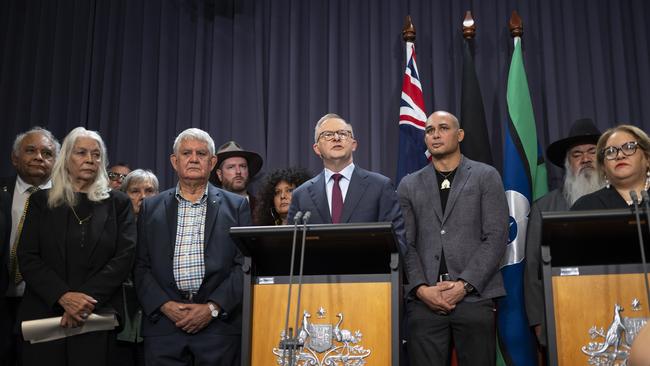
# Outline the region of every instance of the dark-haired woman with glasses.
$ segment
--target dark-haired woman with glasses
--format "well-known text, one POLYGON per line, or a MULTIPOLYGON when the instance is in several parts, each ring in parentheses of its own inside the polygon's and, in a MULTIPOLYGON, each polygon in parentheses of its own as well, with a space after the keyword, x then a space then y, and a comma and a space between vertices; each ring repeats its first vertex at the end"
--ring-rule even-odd
POLYGON ((626 208, 634 203, 629 192, 634 191, 640 200, 642 191, 647 191, 650 186, 650 140, 645 132, 637 127, 630 125, 620 125, 606 131, 599 139, 597 145, 597 165, 600 173, 604 175, 606 187, 591 194, 582 197, 573 205, 572 210, 608 209, 626 208))

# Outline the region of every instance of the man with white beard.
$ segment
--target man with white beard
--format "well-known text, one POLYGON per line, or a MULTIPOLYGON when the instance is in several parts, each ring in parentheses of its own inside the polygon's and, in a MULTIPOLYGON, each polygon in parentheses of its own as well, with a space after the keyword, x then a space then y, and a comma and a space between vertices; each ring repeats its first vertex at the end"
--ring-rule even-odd
POLYGON ((542 347, 546 346, 543 290, 541 268, 541 238, 542 220, 541 213, 545 211, 567 211, 581 197, 602 188, 603 182, 596 169, 596 144, 601 133, 590 118, 583 118, 574 122, 570 129, 568 137, 552 143, 547 150, 547 157, 553 164, 565 168, 564 183, 561 187, 550 192, 538 200, 532 205, 528 223, 525 257, 526 261, 524 277, 524 290, 526 310, 530 326, 534 328, 539 342, 542 347))

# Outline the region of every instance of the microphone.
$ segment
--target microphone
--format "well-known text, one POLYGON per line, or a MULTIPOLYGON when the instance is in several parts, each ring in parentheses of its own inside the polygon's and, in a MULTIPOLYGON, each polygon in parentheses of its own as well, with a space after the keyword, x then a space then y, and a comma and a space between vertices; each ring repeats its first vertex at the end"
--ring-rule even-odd
MULTIPOLYGON (((648 281, 648 273, 647 269, 645 251, 643 237, 641 229, 640 215, 639 211, 638 198, 636 191, 633 190, 629 193, 634 205, 634 210, 636 218, 637 229, 641 254, 642 264, 646 294, 646 304, 650 304, 650 287, 648 281)), ((646 217, 648 213, 646 210, 646 217)), ((646 204, 647 206, 647 199, 646 204)))
MULTIPOLYGON (((292 365, 294 357, 292 352, 293 348, 288 347, 293 340, 293 334, 290 334, 288 326, 289 323, 290 307, 292 295, 292 291, 294 267, 298 225, 303 216, 303 212, 297 211, 294 216, 293 220, 294 220, 293 236, 291 253, 291 257, 289 278, 288 291, 287 304, 285 318, 285 325, 284 329, 285 339, 280 345, 283 350, 282 359, 282 365, 285 365, 287 348, 289 350, 289 364, 292 365)), ((295 330, 297 335, 297 327, 295 330)))
POLYGON ((301 300, 301 293, 303 278, 304 261, 307 226, 308 221, 311 215, 311 211, 305 211, 303 218, 302 236, 301 249, 301 255, 299 271, 298 280, 298 289, 296 310, 295 325, 295 329, 298 330, 299 319, 301 300))

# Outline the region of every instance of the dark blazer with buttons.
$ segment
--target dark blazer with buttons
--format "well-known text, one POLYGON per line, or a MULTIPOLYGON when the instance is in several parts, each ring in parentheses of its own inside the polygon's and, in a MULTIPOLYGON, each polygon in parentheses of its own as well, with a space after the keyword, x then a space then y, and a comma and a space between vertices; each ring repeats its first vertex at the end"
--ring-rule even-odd
MULTIPOLYGON (((400 251, 404 254, 406 243, 404 235, 404 221, 394 187, 389 178, 379 174, 362 169, 355 165, 348 187, 341 216, 341 223, 386 222, 391 222, 399 243, 400 251)), ((292 223, 295 213, 299 211, 311 211, 310 224, 331 224, 332 222, 326 190, 325 173, 323 171, 315 177, 309 180, 293 191, 291 203, 288 215, 288 222, 292 223)))
POLYGON ((84 268, 86 275, 84 283, 78 288, 71 288, 66 281, 66 234, 70 209, 67 205, 51 208, 47 204, 48 189, 32 193, 19 244, 18 251, 19 268, 26 283, 26 288, 19 312, 19 319, 24 320, 36 319, 63 315, 63 309, 58 303, 58 299, 68 291, 82 292, 95 298, 98 302, 95 306, 96 310, 114 311, 121 315, 122 311, 121 284, 127 277, 132 267, 135 253, 136 230, 133 212, 130 200, 124 192, 111 190, 108 198, 93 204, 88 241, 92 247, 84 268))
MULTIPOLYGON (((243 273, 241 268, 243 257, 229 233, 229 229, 234 226, 251 226, 250 208, 247 201, 244 197, 231 193, 208 184, 208 191, 204 249, 205 275, 198 292, 192 300, 196 303, 205 303, 211 301, 218 304, 225 315, 216 320, 211 321, 201 332, 210 332, 215 334, 234 335, 241 334, 241 305, 243 293, 243 273)), ((181 301, 182 297, 174 279, 173 260, 177 229, 178 200, 175 196, 176 189, 172 188, 156 196, 144 200, 138 219, 138 246, 135 270, 136 292, 146 315, 143 321, 143 336, 167 335, 182 331, 160 311, 160 307, 168 301, 181 301)))
POLYGON ((398 194, 405 220, 408 249, 405 262, 408 279, 407 294, 420 285, 435 285, 439 273, 440 257, 444 247, 445 259, 450 276, 454 280, 461 278, 475 287, 478 296, 465 297, 465 301, 476 301, 505 295, 499 264, 505 251, 508 237, 509 216, 507 202, 501 178, 498 172, 491 166, 462 157, 451 186, 444 214, 441 206, 437 175, 432 164, 403 178, 398 188, 398 194))

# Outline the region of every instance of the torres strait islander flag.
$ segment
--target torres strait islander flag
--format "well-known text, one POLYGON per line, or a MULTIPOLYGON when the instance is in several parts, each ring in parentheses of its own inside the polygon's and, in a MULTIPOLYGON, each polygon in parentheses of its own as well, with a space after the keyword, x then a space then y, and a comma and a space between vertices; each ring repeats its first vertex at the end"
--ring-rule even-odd
POLYGON ((506 253, 503 259, 501 270, 507 295, 497 301, 497 322, 500 350, 503 357, 498 363, 518 366, 537 365, 536 349, 534 335, 529 327, 524 305, 523 290, 523 282, 525 243, 528 216, 532 202, 547 193, 547 171, 538 142, 532 104, 524 66, 520 38, 516 36, 514 40, 515 45, 509 70, 507 86, 507 103, 509 118, 505 125, 503 180, 509 206, 510 218, 510 233, 506 253))
POLYGON ((424 111, 424 105, 423 94, 416 63, 415 44, 411 42, 406 42, 406 64, 402 87, 400 111, 399 124, 399 151, 396 181, 397 186, 405 175, 418 170, 425 166, 428 162, 429 155, 424 140, 424 130, 427 117, 424 111))

